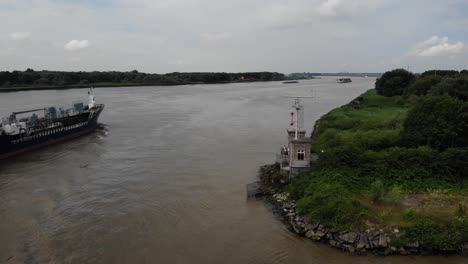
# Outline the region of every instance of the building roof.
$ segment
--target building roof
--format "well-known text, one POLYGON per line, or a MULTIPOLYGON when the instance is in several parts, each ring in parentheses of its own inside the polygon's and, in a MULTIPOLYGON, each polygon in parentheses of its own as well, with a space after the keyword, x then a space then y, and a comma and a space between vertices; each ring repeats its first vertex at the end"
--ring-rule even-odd
POLYGON ((290 142, 297 143, 312 143, 312 139, 307 137, 308 138, 306 138, 290 139, 290 142))

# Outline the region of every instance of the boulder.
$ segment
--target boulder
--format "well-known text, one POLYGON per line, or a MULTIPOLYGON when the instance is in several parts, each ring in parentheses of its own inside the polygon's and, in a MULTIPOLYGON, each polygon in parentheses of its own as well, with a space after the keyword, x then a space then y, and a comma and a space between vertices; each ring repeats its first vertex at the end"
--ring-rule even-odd
POLYGON ((370 248, 368 237, 368 234, 366 233, 361 233, 359 236, 359 238, 357 244, 357 249, 370 248))
POLYGON ((296 234, 302 234, 303 232, 302 226, 301 228, 299 225, 298 225, 294 223, 291 223, 292 228, 296 234))
POLYGON ((465 243, 462 247, 462 253, 464 256, 468 256, 468 243, 465 243))
POLYGON ((407 255, 410 253, 403 248, 405 247, 401 247, 398 249, 398 253, 402 255, 407 255))
POLYGON ((379 245, 379 237, 371 237, 373 238, 369 238, 370 247, 373 248, 377 248, 379 245))
POLYGON ((345 233, 339 236, 339 239, 344 241, 345 242, 349 244, 354 244, 354 242, 355 242, 358 235, 356 234, 358 233, 352 232, 348 232, 350 233, 345 233))
POLYGON ((306 232, 305 235, 306 237, 310 239, 314 236, 315 236, 315 235, 314 231, 310 230, 306 232))
POLYGON ((414 254, 419 253, 419 248, 420 246, 418 241, 411 243, 407 243, 404 247, 408 252, 409 253, 414 254))
POLYGON ((314 224, 311 226, 311 230, 315 230, 318 229, 319 226, 322 226, 318 223, 315 223, 317 224, 314 224))
POLYGON ((381 233, 379 236, 378 242, 378 246, 381 247, 387 247, 388 245, 388 241, 387 237, 383 234, 381 233))
POLYGON ((385 255, 386 256, 391 254, 392 252, 393 251, 389 248, 385 248, 384 252, 383 250, 383 255, 385 255))
POLYGON ((322 228, 317 228, 317 231, 314 233, 316 233, 316 237, 319 238, 316 240, 319 240, 325 236, 328 232, 328 228, 327 230, 326 228, 322 226, 322 228))
POLYGON ((357 250, 353 247, 355 246, 349 245, 344 245, 345 250, 351 253, 353 253, 357 250))
POLYGON ((313 226, 310 224, 306 222, 305 225, 304 231, 305 230, 314 230, 313 226))

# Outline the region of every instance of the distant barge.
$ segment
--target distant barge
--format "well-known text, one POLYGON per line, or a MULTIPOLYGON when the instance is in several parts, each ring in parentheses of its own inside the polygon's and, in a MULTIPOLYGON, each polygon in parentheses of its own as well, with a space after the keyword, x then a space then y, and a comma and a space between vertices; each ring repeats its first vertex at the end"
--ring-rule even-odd
POLYGON ((24 152, 68 139, 77 137, 92 132, 97 128, 99 116, 104 108, 104 104, 96 104, 94 98, 92 91, 89 91, 89 103, 85 106, 83 102, 75 102, 72 108, 66 109, 51 107, 17 112, 13 112, 10 116, 2 119, 0 126, 0 159, 4 159, 24 152), (22 115, 32 113, 32 115, 18 119, 18 115, 22 115), (39 118, 38 114, 42 112, 44 116, 39 118))
POLYGON ((336 82, 341 83, 348 83, 352 82, 351 78, 340 78, 336 80, 338 81, 336 82))
POLYGON ((295 80, 291 80, 289 81, 283 81, 283 84, 288 84, 299 83, 299 81, 295 80))

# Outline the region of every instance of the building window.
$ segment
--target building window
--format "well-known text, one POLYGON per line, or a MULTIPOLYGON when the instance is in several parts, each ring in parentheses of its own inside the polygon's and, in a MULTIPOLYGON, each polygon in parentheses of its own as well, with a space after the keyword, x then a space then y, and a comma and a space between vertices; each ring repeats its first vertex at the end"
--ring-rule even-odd
POLYGON ((305 151, 302 149, 298 149, 297 154, 297 159, 300 160, 304 160, 305 158, 305 151))

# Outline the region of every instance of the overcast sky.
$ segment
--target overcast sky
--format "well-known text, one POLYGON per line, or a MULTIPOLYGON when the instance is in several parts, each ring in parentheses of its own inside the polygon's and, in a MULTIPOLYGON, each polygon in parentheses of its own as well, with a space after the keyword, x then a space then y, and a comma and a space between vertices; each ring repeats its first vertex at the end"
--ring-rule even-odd
POLYGON ((468 0, 195 0, 0 0, 0 70, 24 70, 29 67, 38 70, 111 70, 126 71, 136 69, 143 72, 160 73, 179 71, 277 71, 287 73, 299 71, 322 72, 380 72, 399 67, 409 68, 417 73, 429 69, 458 69, 468 68, 468 0))

